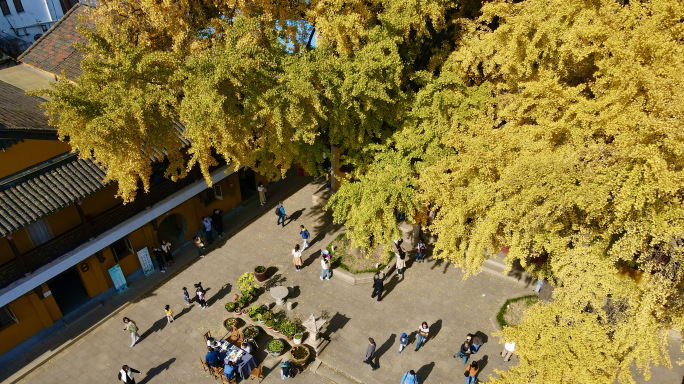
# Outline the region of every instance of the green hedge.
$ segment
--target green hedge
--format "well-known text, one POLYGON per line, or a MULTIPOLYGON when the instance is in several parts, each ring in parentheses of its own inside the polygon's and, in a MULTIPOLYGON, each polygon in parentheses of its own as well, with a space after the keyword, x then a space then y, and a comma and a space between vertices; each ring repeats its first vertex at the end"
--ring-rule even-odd
MULTIPOLYGON (((508 308, 508 305, 516 302, 529 299, 535 303, 539 300, 537 295, 526 295, 519 297, 513 298, 506 300, 504 304, 501 307, 497 314, 496 319, 498 324, 502 328, 508 325, 504 318, 506 312, 508 308)), ((528 304, 528 306, 530 305, 532 304, 528 304)))

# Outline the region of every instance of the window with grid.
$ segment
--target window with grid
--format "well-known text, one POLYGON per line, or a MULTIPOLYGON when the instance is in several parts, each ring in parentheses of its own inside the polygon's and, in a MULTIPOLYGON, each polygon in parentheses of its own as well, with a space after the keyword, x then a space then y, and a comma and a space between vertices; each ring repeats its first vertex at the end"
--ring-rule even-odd
POLYGON ((116 261, 118 262, 125 257, 133 253, 132 246, 128 237, 124 237, 119 240, 111 244, 110 247, 116 261))

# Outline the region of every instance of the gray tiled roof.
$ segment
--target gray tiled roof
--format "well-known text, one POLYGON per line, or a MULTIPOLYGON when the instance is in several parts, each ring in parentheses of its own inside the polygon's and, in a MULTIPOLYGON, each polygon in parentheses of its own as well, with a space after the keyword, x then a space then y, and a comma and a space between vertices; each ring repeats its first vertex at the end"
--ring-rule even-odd
POLYGON ((72 153, 66 153, 7 177, 0 179, 0 235, 5 236, 34 222, 39 218, 60 210, 94 192, 105 187, 105 172, 90 160, 79 159, 77 155, 72 153))
MULTIPOLYGON (((23 90, 4 82, 0 81, 0 129, 39 131, 50 132, 56 132, 58 128, 48 125, 48 118, 39 106, 44 100, 37 97, 27 95, 23 90)), ((57 138, 55 133, 55 139, 57 138)))

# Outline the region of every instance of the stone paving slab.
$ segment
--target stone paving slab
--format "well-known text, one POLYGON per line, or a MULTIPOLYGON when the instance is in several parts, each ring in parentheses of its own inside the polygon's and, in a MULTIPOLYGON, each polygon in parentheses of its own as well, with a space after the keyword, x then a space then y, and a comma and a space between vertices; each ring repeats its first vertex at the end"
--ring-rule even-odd
MULTIPOLYGON (((422 264, 409 265, 403 280, 393 274, 386 286, 386 297, 380 304, 370 298, 371 287, 363 285, 352 286, 333 276, 330 281, 321 281, 318 255, 341 228, 330 224, 330 214, 323 211, 324 200, 311 198, 322 186, 313 182, 285 200, 285 211, 297 218, 283 228, 275 225, 276 219, 271 208, 264 208, 263 215, 233 236, 222 246, 213 250, 204 258, 195 262, 93 330, 24 378, 21 382, 45 384, 69 381, 75 383, 114 382, 121 364, 129 364, 145 374, 138 376, 138 383, 206 383, 215 382, 201 369, 199 359, 206 354, 202 336, 208 330, 215 336, 224 336, 222 321, 229 316, 223 307, 236 291, 236 281, 241 274, 261 264, 278 270, 268 283, 293 287, 294 297, 287 299, 297 303, 292 313, 303 319, 312 314, 325 314, 331 321, 323 333, 331 342, 318 357, 332 371, 339 371, 359 382, 372 384, 398 382, 405 371, 415 369, 423 383, 448 383, 462 380, 463 364, 452 357, 467 333, 482 332, 488 339, 475 357, 484 365, 480 379, 485 380, 497 369, 505 369, 517 359, 505 364, 499 356, 501 346, 492 334, 495 329, 491 319, 503 299, 531 293, 531 288, 484 272, 463 281, 461 271, 447 263, 431 260, 422 264), (402 354, 398 354, 398 337, 403 332, 414 335, 422 320, 431 325, 430 339, 420 351, 414 352, 415 338, 402 354), (304 252, 305 266, 300 273, 291 264, 291 248, 301 240, 298 229, 300 223, 306 225, 313 237, 312 246, 304 252), (201 280, 211 306, 204 310, 194 305, 186 309, 180 290, 201 280), (374 337, 377 343, 380 369, 374 372, 362 360, 369 337, 374 337), (122 328, 122 316, 130 317, 138 323, 142 339, 134 348, 129 347, 131 338, 122 328), (167 303, 181 316, 172 324, 167 324, 162 311, 167 303)), ((280 381, 278 366, 282 358, 267 357, 263 351, 256 354, 257 359, 264 362, 265 384, 280 381)), ((327 379, 308 370, 294 380, 301 383, 327 383, 327 379)), ((262 350, 272 335, 262 335, 257 341, 262 350)), ((271 304, 273 300, 266 293, 256 302, 271 304)))

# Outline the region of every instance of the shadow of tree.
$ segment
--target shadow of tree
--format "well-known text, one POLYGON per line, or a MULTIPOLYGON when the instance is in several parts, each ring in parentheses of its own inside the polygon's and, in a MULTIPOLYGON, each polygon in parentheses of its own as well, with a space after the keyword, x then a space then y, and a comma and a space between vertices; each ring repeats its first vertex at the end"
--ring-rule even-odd
POLYGON ((434 362, 429 362, 431 363, 422 366, 416 373, 419 382, 427 382, 427 379, 430 374, 434 368, 435 364, 434 362))
POLYGON ((287 280, 287 278, 281 274, 275 274, 275 275, 268 280, 267 280, 263 286, 264 292, 265 294, 272 288, 276 286, 283 285, 287 280))
POLYGON ((165 362, 155 367, 151 368, 147 371, 146 376, 138 383, 140 384, 144 384, 150 382, 155 377, 165 370, 168 370, 169 366, 175 362, 177 358, 171 358, 165 362))
POLYGON ((207 300, 207 305, 210 306, 220 300, 224 298, 231 290, 231 283, 227 283, 219 289, 214 295, 207 300))

